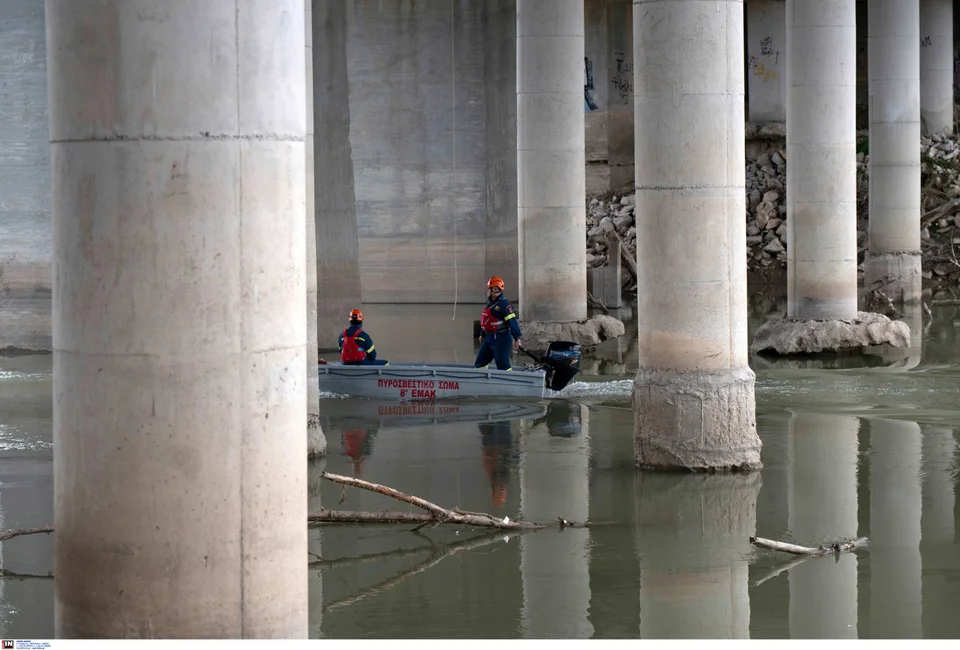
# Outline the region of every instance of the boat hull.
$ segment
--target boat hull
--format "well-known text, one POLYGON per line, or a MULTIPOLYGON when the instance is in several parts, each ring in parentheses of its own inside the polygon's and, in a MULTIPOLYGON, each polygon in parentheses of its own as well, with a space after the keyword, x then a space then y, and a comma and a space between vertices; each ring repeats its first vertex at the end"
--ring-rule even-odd
POLYGON ((403 401, 435 400, 484 397, 511 398, 542 398, 545 392, 545 374, 543 370, 516 370, 508 371, 475 368, 471 365, 407 362, 392 362, 387 366, 327 364, 318 366, 319 385, 320 391, 356 396, 403 401))

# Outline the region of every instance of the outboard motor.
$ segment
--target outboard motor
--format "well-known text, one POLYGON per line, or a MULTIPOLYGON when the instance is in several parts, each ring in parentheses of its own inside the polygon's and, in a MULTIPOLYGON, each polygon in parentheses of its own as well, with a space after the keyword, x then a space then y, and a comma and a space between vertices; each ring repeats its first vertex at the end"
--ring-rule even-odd
POLYGON ((549 346, 545 355, 539 359, 546 370, 545 383, 546 387, 555 391, 561 391, 573 378, 579 371, 580 345, 574 342, 566 341, 552 341, 549 346))

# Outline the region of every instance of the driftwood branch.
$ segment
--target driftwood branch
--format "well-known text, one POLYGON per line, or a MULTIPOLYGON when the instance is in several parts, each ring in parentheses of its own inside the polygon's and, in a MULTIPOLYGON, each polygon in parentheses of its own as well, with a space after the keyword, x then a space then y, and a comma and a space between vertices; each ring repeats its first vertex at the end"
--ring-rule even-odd
POLYGON ((860 538, 853 540, 839 541, 829 545, 821 545, 817 547, 809 547, 751 536, 748 541, 759 548, 793 554, 813 557, 848 552, 866 545, 868 538, 860 538))
POLYGON ((608 232, 608 238, 617 241, 620 245, 620 251, 621 259, 630 275, 635 282, 638 278, 638 274, 637 263, 622 240, 619 234, 615 230, 608 232))
POLYGON ((605 314, 609 314, 609 311, 605 304, 588 291, 587 294, 587 300, 588 306, 601 310, 605 314))
MULTIPOLYGON (((380 513, 352 513, 332 515, 325 514, 333 511, 322 511, 312 516, 315 523, 326 521, 335 521, 357 523, 419 523, 423 525, 430 523, 434 525, 452 524, 511 530, 534 530, 546 528, 555 524, 549 524, 510 520, 508 517, 500 518, 484 513, 470 513, 457 509, 449 510, 422 498, 407 494, 386 486, 365 481, 361 479, 323 472, 321 478, 344 485, 369 490, 421 508, 427 511, 429 515, 390 512, 380 513)), ((558 517, 559 526, 581 528, 587 524, 570 522, 558 517)))
POLYGON ((38 534, 48 534, 53 532, 54 530, 52 526, 30 529, 24 529, 0 531, 0 543, 19 536, 38 534))
POLYGON ((934 306, 955 306, 960 305, 960 299, 939 299, 937 300, 932 300, 931 303, 934 306))

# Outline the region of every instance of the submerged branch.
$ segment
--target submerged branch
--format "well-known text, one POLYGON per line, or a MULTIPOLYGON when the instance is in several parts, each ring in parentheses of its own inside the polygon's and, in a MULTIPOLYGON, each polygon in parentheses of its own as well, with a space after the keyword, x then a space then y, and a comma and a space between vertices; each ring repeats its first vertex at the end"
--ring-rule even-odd
POLYGON ((834 543, 828 546, 822 545, 815 547, 809 547, 751 536, 749 542, 760 548, 788 553, 796 555, 814 556, 822 556, 832 554, 837 554, 851 551, 866 545, 867 541, 866 537, 834 543))
MULTIPOLYGON (((323 606, 323 612, 354 604, 368 597, 380 594, 412 576, 421 573, 434 566, 444 559, 458 553, 483 547, 498 541, 506 542, 511 535, 517 534, 517 532, 503 534, 490 533, 477 537, 448 545, 439 550, 434 549, 430 556, 420 563, 390 578, 361 591, 355 595, 333 601, 323 606)), ((424 551, 429 549, 425 547, 418 550, 424 551)))

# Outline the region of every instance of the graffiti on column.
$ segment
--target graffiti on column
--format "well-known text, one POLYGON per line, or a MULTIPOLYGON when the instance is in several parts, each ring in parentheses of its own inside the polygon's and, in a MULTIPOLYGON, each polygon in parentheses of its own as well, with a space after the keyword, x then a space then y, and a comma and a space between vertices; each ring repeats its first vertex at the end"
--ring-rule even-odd
POLYGON ((773 47, 772 37, 766 36, 760 42, 760 51, 759 55, 754 54, 749 57, 749 65, 751 72, 754 76, 760 77, 760 81, 764 82, 779 79, 778 67, 779 59, 779 51, 773 47))
POLYGON ((590 112, 597 109, 598 107, 593 98, 592 93, 594 89, 593 76, 593 72, 592 61, 586 57, 584 59, 584 88, 585 112, 590 112))
POLYGON ((932 45, 932 41, 929 35, 921 38, 920 43, 921 47, 928 47, 932 45))
POLYGON ((610 83, 613 89, 612 97, 624 105, 628 105, 632 91, 632 79, 633 75, 632 66, 632 62, 627 59, 623 52, 616 52, 614 58, 614 68, 610 83))

